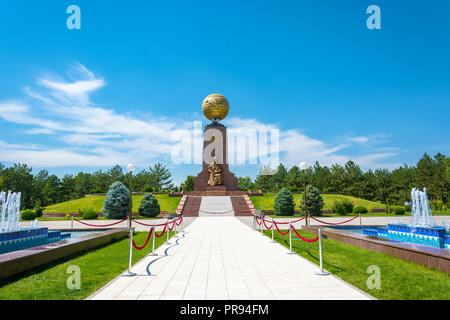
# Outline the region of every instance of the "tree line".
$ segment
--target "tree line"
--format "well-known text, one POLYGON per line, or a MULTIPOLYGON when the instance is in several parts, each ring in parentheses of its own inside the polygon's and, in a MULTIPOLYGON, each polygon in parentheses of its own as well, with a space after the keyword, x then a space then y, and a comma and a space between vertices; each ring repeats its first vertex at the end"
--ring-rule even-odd
POLYGON ((288 170, 282 163, 273 175, 268 175, 261 171, 254 181, 249 177, 238 177, 239 190, 261 190, 265 192, 276 192, 285 187, 293 191, 302 191, 305 179, 307 184, 318 188, 320 192, 336 192, 373 201, 400 205, 411 200, 410 192, 413 187, 421 188, 426 187, 429 199, 440 200, 445 204, 449 202, 450 182, 450 159, 444 155, 439 153, 432 157, 425 153, 415 166, 403 165, 394 170, 380 169, 364 171, 354 161, 349 161, 344 165, 322 166, 317 162, 303 173, 298 166, 294 166, 288 170))
MULTIPOLYGON (((22 209, 29 209, 39 207, 44 207, 53 204, 80 198, 89 193, 103 193, 107 192, 110 185, 117 181, 122 182, 128 186, 130 185, 130 174, 117 165, 106 171, 99 170, 92 173, 79 172, 77 175, 66 174, 61 178, 53 174, 49 174, 48 170, 41 170, 34 174, 32 172, 32 168, 25 164, 14 164, 8 167, 0 163, 0 190, 9 190, 22 193, 22 209)), ((173 190, 172 175, 163 163, 158 163, 154 164, 134 175, 132 180, 134 192, 153 192, 173 190)))

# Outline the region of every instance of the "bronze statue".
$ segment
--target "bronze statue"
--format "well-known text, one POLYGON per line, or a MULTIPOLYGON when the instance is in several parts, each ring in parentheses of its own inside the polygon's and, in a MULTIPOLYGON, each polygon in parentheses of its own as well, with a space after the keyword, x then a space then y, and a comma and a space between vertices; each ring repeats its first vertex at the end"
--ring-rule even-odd
POLYGON ((219 186, 223 184, 222 171, 218 164, 217 164, 215 158, 212 163, 208 166, 208 171, 210 175, 208 183, 209 186, 219 186))

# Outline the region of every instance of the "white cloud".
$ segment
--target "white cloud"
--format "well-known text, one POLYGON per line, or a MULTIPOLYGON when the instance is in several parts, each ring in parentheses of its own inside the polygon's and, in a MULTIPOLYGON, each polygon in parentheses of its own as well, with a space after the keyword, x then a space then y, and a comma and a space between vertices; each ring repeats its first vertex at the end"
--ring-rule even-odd
MULTIPOLYGON (((23 126, 26 134, 35 136, 46 135, 47 143, 41 142, 41 146, 31 146, 13 145, 0 141, 0 161, 28 163, 33 166, 42 167, 72 166, 103 167, 132 161, 139 166, 145 166, 156 160, 170 161, 171 152, 175 145, 183 142, 172 140, 172 133, 176 130, 183 135, 192 134, 193 123, 174 116, 170 119, 162 118, 147 118, 130 114, 119 114, 114 110, 97 106, 90 99, 90 94, 106 85, 106 81, 98 77, 81 64, 77 64, 70 70, 76 78, 72 81, 41 77, 38 81, 39 86, 34 88, 26 87, 24 91, 27 97, 21 101, 14 100, 0 102, 0 116, 3 120, 23 126), (58 148, 52 147, 56 142, 48 139, 57 139, 58 148)), ((380 143, 382 135, 350 137, 337 144, 329 143, 310 137, 298 130, 282 130, 274 124, 264 124, 254 119, 231 118, 226 121, 230 132, 237 134, 244 132, 248 127, 257 130, 280 129, 279 147, 280 151, 280 161, 290 166, 305 161, 311 164, 317 161, 324 165, 330 165, 336 163, 342 164, 351 159, 366 168, 393 166, 398 165, 394 163, 385 163, 385 160, 396 155, 394 148, 374 150, 370 147, 372 143, 380 143), (349 146, 363 144, 367 154, 355 156, 349 154, 349 146)))
POLYGON ((348 141, 353 142, 363 143, 367 143, 369 140, 369 138, 364 136, 358 136, 360 137, 356 137, 348 138, 348 141))

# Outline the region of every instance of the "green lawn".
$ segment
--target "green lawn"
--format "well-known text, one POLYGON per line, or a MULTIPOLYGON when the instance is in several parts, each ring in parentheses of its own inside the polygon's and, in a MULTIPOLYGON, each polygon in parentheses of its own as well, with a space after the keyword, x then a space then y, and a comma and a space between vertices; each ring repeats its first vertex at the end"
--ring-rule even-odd
MULTIPOLYGON (((49 266, 40 268, 21 276, 8 281, 8 283, 0 282, 0 300, 75 300, 84 299, 99 289, 128 268, 128 257, 129 239, 125 239, 98 249, 89 251, 78 255, 70 259, 55 263, 49 266), (66 281, 70 275, 66 273, 67 268, 72 265, 79 266, 81 271, 81 289, 77 290, 71 290, 67 288, 66 281)), ((133 249, 133 265, 151 252, 151 241, 146 248, 140 251, 133 249)), ((147 232, 138 232, 135 236, 135 241, 138 246, 143 244, 147 236, 147 232)), ((165 235, 160 238, 156 238, 155 247, 160 246, 166 239, 165 235)))
MULTIPOLYGON (((328 271, 354 286, 378 299, 391 300, 412 300, 417 299, 450 300, 450 277, 445 273, 427 268, 423 266, 401 260, 383 253, 376 252, 345 244, 335 240, 323 239, 323 254, 324 268, 328 271), (368 278, 371 274, 366 273, 367 268, 372 265, 380 267, 381 279, 381 288, 369 290, 366 284, 368 278)), ((293 250, 303 257, 319 265, 318 242, 308 243, 298 240, 293 242, 293 250)), ((275 240, 289 249, 289 237, 280 235, 275 231, 275 240)), ((314 235, 300 231, 301 235, 306 238, 314 238, 314 235)), ((271 231, 265 231, 266 236, 271 237, 271 231)), ((303 276, 313 277, 316 275, 298 275, 303 276)))
MULTIPOLYGON (((355 206, 362 206, 366 207, 369 211, 373 208, 383 208, 387 207, 383 204, 349 196, 333 194, 321 194, 324 202, 324 209, 331 209, 333 204, 335 200, 341 200, 345 198, 353 201, 355 206)), ((255 208, 259 209, 262 205, 265 210, 274 210, 273 203, 274 205, 274 200, 277 195, 275 194, 264 194, 264 196, 250 196, 250 198, 253 203, 255 208)), ((301 194, 293 194, 296 205, 296 209, 299 209, 299 206, 302 196, 301 194)))
MULTIPOLYGON (((100 212, 102 211, 103 203, 106 196, 93 196, 91 197, 86 197, 57 204, 49 206, 44 208, 44 213, 59 212, 78 212, 78 209, 85 207, 90 207, 100 212)), ((154 196, 157 198, 160 205, 161 211, 170 211, 171 209, 176 210, 181 199, 180 197, 169 197, 168 194, 158 194, 154 196)), ((139 205, 144 195, 133 195, 133 212, 137 212, 139 205)))

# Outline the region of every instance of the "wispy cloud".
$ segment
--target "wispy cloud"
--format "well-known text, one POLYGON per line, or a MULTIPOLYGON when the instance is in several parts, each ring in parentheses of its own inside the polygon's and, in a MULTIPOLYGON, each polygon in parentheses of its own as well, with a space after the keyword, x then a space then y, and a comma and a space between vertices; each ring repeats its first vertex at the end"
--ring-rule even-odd
MULTIPOLYGON (((73 80, 61 79, 57 77, 42 77, 38 79, 37 86, 27 86, 24 91, 26 96, 19 100, 0 101, 0 119, 20 125, 25 134, 38 137, 41 135, 56 141, 30 147, 0 141, 0 161, 15 162, 23 162, 39 167, 77 166, 96 167, 104 167, 132 161, 139 166, 145 166, 156 160, 170 161, 172 149, 179 142, 172 140, 172 133, 176 130, 183 134, 190 134, 193 129, 193 123, 180 118, 175 115, 171 118, 150 118, 129 114, 121 114, 112 109, 97 106, 90 98, 91 94, 107 85, 105 79, 97 76, 81 64, 75 64, 70 70, 73 80)), ((280 129, 280 161, 290 166, 303 161, 310 163, 318 161, 322 164, 330 165, 334 163, 342 164, 351 159, 366 168, 393 167, 398 164, 385 161, 396 155, 395 148, 374 150, 370 147, 374 141, 379 141, 381 136, 357 136, 345 138, 343 143, 333 144, 312 138, 297 130, 283 130, 274 124, 264 124, 254 119, 231 118, 226 120, 230 132, 238 133, 250 127, 254 129, 280 129), (349 147, 365 145, 366 154, 356 156, 349 153, 349 147)))

